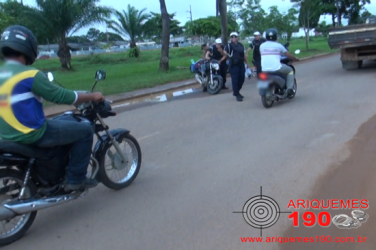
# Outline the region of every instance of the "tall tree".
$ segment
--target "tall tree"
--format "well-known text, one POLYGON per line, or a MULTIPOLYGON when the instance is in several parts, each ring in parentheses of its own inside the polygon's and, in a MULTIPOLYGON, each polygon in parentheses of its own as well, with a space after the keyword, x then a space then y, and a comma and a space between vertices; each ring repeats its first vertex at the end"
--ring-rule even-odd
POLYGON ((33 10, 28 6, 23 5, 19 2, 11 0, 7 0, 7 1, 0 3, 0 8, 6 15, 10 17, 12 21, 11 24, 21 24, 29 29, 33 32, 37 39, 39 44, 45 44, 49 42, 54 42, 54 37, 44 26, 39 23, 34 21, 35 19, 25 14, 25 12, 29 12, 33 10))
POLYGON ((101 32, 99 32, 101 31, 95 28, 90 28, 87 33, 86 36, 88 40, 93 41, 97 41, 99 37, 101 32))
POLYGON ((227 4, 226 0, 216 0, 216 16, 217 18, 219 13, 220 14, 221 22, 221 35, 223 43, 223 44, 227 44, 228 42, 228 32, 227 9, 227 4))
POLYGON ((35 22, 42 26, 45 30, 52 34, 57 41, 59 45, 58 55, 61 63, 61 68, 69 69, 72 67, 70 62, 71 58, 70 49, 67 42, 67 36, 71 35, 77 31, 94 23, 98 23, 106 21, 106 18, 109 18, 112 12, 112 9, 105 7, 97 6, 98 0, 47 0, 49 1, 41 0, 36 0, 38 8, 33 8, 33 11, 24 13, 35 22))
MULTIPOLYGON (((158 13, 151 12, 151 15, 147 22, 145 22, 144 27, 144 37, 150 38, 159 43, 161 42, 162 38, 162 14, 158 13)), ((169 14, 170 22, 169 29, 170 34, 174 36, 179 35, 183 33, 183 28, 178 25, 181 25, 179 21, 174 19, 174 18, 176 14, 174 12, 173 14, 169 14)))
MULTIPOLYGON (((206 41, 209 37, 214 37, 216 38, 220 36, 221 36, 222 32, 221 27, 221 22, 217 17, 213 16, 208 16, 210 17, 197 19, 192 22, 192 26, 190 21, 186 23, 186 28, 188 31, 188 33, 195 34, 197 35, 206 37, 206 41)), ((238 26, 236 22, 231 21, 229 25, 228 26, 228 32, 226 33, 236 30, 237 26, 238 26)))
POLYGON ((160 5, 162 20, 162 43, 161 56, 159 68, 160 71, 168 71, 169 69, 169 53, 170 33, 170 16, 167 11, 165 0, 160 0, 160 5))
POLYGON ((268 21, 266 18, 267 14, 263 9, 260 4, 261 0, 231 0, 230 5, 231 6, 238 9, 237 15, 241 21, 241 25, 243 30, 244 35, 252 35, 256 31, 262 32, 269 28, 268 21))
POLYGON ((290 1, 295 3, 294 6, 299 9, 299 23, 304 29, 306 41, 306 50, 308 50, 309 46, 309 33, 311 29, 316 27, 317 25, 322 12, 321 5, 321 0, 292 0, 290 1))
POLYGON ((109 21, 109 28, 117 33, 126 37, 129 37, 130 41, 130 48, 136 47, 136 40, 142 36, 144 28, 144 23, 149 19, 149 15, 145 13, 146 7, 140 11, 134 7, 128 4, 127 11, 123 10, 122 12, 116 11, 114 13, 118 21, 109 21))
POLYGON ((4 30, 5 29, 9 26, 15 23, 15 20, 5 12, 4 11, 0 9, 0 32, 1 34, 4 30))
POLYGON ((333 27, 336 26, 336 17, 338 17, 339 21, 339 26, 343 25, 342 24, 342 17, 348 18, 349 19, 349 23, 356 23, 356 21, 359 17, 361 11, 366 4, 370 4, 370 0, 322 0, 320 6, 321 6, 322 14, 327 14, 332 16, 332 21, 333 27), (339 5, 337 11, 337 4, 339 5))

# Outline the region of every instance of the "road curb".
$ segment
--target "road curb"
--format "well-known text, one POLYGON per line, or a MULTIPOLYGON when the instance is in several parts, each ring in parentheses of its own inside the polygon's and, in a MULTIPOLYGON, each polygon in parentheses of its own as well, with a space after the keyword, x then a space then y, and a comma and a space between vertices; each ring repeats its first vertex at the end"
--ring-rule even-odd
MULTIPOLYGON (((150 88, 132 91, 133 92, 123 93, 125 96, 123 97, 112 99, 111 96, 106 96, 113 101, 113 104, 126 101, 144 97, 158 94, 174 90, 192 86, 198 84, 196 79, 189 79, 185 81, 177 83, 168 83, 150 88)), ((55 111, 52 110, 56 107, 49 107, 44 109, 47 118, 53 117, 68 111, 75 111, 76 109, 72 106, 64 108, 62 107, 55 111)), ((324 53, 300 59, 299 61, 301 62, 309 60, 327 56, 335 54, 340 52, 331 52, 329 53, 324 53)))

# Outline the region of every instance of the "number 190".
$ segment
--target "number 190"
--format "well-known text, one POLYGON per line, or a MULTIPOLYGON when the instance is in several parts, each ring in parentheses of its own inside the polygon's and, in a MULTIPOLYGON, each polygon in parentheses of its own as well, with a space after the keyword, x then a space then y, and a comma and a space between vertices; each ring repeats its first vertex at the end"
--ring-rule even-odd
MULTIPOLYGON (((310 212, 308 211, 303 213, 303 218, 304 222, 303 224, 307 227, 312 227, 316 225, 317 221, 318 221, 318 224, 322 227, 328 227, 331 223, 331 215, 327 212, 320 212, 316 218, 316 215, 312 212, 310 212), (317 219, 318 216, 318 220, 317 219)), ((299 225, 299 213, 296 211, 289 215, 289 219, 293 218, 293 225, 294 227, 298 227, 299 225)))

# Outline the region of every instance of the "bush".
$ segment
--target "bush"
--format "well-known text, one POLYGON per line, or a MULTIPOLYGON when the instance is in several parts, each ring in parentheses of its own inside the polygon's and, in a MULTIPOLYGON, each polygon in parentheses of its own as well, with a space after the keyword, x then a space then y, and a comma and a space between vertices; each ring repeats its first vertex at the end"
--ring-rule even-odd
POLYGON ((129 57, 137 57, 135 58, 139 57, 140 53, 140 49, 136 46, 136 47, 130 49, 129 52, 129 57))

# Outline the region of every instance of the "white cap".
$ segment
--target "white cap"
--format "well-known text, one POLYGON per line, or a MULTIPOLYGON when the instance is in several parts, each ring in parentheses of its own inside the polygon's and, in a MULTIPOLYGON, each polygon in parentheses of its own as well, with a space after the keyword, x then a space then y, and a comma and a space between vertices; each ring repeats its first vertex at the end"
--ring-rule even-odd
POLYGON ((222 40, 223 39, 219 38, 215 40, 215 43, 220 44, 222 44, 222 40))
POLYGON ((256 31, 255 33, 254 31, 254 36, 262 35, 259 33, 261 32, 256 31))
POLYGON ((233 32, 230 34, 230 38, 232 36, 237 36, 238 37, 239 36, 237 32, 233 32))

